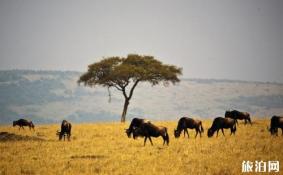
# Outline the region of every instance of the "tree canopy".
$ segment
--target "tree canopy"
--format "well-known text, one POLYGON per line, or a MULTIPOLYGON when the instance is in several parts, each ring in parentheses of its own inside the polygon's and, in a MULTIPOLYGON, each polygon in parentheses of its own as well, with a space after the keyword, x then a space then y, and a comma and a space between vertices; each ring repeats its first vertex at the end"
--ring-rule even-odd
POLYGON ((173 65, 168 65, 164 64, 156 59, 152 56, 140 55, 134 54, 130 54, 126 57, 111 57, 102 59, 100 62, 97 62, 88 66, 88 71, 79 78, 78 83, 82 83, 87 86, 93 87, 97 85, 110 88, 113 87, 122 92, 124 96, 125 100, 124 110, 123 111, 121 121, 125 121, 125 117, 127 110, 128 105, 131 98, 133 94, 135 88, 139 82, 150 82, 153 86, 163 82, 165 85, 170 83, 175 84, 181 80, 177 77, 182 74, 182 68, 179 68, 173 65), (127 90, 128 86, 130 87, 128 93, 127 90))

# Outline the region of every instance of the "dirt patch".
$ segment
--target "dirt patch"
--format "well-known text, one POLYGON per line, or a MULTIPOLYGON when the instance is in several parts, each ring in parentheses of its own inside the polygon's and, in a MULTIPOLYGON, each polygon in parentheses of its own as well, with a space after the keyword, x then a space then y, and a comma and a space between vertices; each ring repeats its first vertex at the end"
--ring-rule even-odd
POLYGON ((17 135, 12 133, 4 132, 0 132, 0 142, 11 141, 41 141, 45 139, 43 139, 38 137, 32 136, 25 136, 17 135))

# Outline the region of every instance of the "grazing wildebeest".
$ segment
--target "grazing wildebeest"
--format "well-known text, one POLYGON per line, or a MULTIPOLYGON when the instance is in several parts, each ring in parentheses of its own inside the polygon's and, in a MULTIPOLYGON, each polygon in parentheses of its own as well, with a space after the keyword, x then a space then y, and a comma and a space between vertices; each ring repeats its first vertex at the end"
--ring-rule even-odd
POLYGON ((225 136, 224 133, 223 129, 229 129, 230 127, 231 133, 230 135, 235 134, 236 130, 236 123, 235 119, 219 117, 218 117, 216 118, 215 118, 211 127, 211 128, 208 129, 208 134, 207 132, 208 137, 212 137, 215 131, 217 131, 217 137, 218 135, 219 130, 220 128, 223 134, 223 136, 225 136))
POLYGON ((235 110, 231 110, 233 111, 226 111, 225 114, 225 118, 230 118, 235 119, 237 124, 238 124, 238 121, 236 120, 244 120, 246 125, 248 121, 251 125, 252 124, 250 116, 250 114, 246 112, 242 112, 235 110))
POLYGON ((33 131, 34 129, 34 125, 32 121, 29 121, 25 119, 20 119, 16 121, 13 121, 13 127, 17 125, 19 126, 19 131, 21 127, 22 128, 24 129, 23 125, 24 126, 29 126, 30 131, 32 127, 33 131))
POLYGON ((138 137, 138 136, 145 137, 144 140, 144 146, 145 146, 147 138, 149 138, 152 146, 153 144, 151 138, 152 137, 157 137, 162 136, 163 140, 163 146, 166 142, 167 145, 169 145, 169 136, 167 130, 167 128, 162 126, 155 126, 154 124, 150 123, 144 123, 139 127, 135 127, 133 130, 133 136, 138 137))
MULTIPOLYGON (((133 133, 133 129, 136 128, 140 127, 141 125, 141 124, 145 123, 149 123, 150 121, 146 119, 137 118, 133 118, 130 125, 128 129, 125 129, 126 131, 127 136, 130 138, 132 133, 133 133)), ((133 134, 133 138, 135 139, 136 138, 133 134)))
POLYGON ((71 131, 71 123, 67 122, 69 121, 63 120, 61 125, 61 129, 60 133, 58 130, 57 133, 58 137, 59 135, 59 140, 63 139, 61 138, 64 137, 64 141, 65 141, 65 137, 67 134, 68 141, 70 141, 71 131))
POLYGON ((283 135, 283 116, 273 116, 271 119, 270 126, 269 130, 272 135, 274 135, 278 136, 278 128, 281 128, 282 132, 282 137, 283 135))
POLYGON ((195 138, 196 138, 199 132, 201 138, 201 133, 204 132, 202 125, 202 122, 199 120, 194 119, 186 117, 181 117, 183 118, 180 118, 178 122, 177 129, 174 130, 174 134, 175 138, 178 138, 183 130, 184 130, 184 136, 185 138, 185 133, 187 133, 189 139, 189 134, 187 128, 191 129, 195 129, 196 133, 195 138))

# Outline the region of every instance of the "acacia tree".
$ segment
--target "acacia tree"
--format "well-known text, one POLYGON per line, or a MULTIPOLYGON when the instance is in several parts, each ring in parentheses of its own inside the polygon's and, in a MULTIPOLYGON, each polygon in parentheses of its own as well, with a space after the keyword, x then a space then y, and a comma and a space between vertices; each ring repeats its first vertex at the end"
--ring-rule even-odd
POLYGON ((152 86, 157 85, 162 82, 166 85, 170 83, 175 84, 181 80, 177 77, 182 74, 182 68, 179 68, 173 65, 167 65, 157 60, 152 56, 146 56, 134 54, 130 54, 126 57, 111 57, 102 59, 100 62, 95 63, 88 66, 88 71, 79 77, 78 84, 82 83, 86 86, 94 87, 94 86, 98 85, 109 88, 115 88, 123 94, 125 100, 123 110, 121 117, 121 122, 125 122, 128 106, 133 95, 135 89, 139 82, 149 82, 152 86))

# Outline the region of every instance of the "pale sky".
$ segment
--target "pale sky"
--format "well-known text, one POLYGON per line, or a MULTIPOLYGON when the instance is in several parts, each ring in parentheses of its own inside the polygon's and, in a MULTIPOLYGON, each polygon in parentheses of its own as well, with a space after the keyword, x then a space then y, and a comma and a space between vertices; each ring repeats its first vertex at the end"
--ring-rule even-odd
POLYGON ((185 0, 181 1, 151 0, 138 1, 134 0, 103 0, 99 1, 69 0, 0 0, 0 69, 66 70, 86 71, 88 65, 108 56, 125 56, 129 53, 152 55, 166 63, 183 67, 183 78, 208 78, 279 82, 283 83, 283 0, 219 0, 195 1, 185 0))

